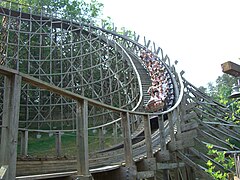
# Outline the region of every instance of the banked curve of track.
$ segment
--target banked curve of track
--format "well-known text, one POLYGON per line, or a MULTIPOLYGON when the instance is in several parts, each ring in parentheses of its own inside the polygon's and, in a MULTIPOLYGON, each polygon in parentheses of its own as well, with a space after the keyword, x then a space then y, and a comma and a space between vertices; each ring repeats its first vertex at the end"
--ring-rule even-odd
MULTIPOLYGON (((46 23, 56 22, 55 25, 57 26, 61 25, 66 27, 66 29, 81 29, 82 27, 86 27, 82 32, 98 37, 99 34, 95 35, 93 31, 101 31, 102 36, 98 39, 112 47, 116 46, 120 53, 127 58, 134 70, 137 76, 138 82, 139 87, 140 85, 140 97, 136 107, 129 112, 129 110, 114 107, 110 110, 115 110, 121 112, 128 112, 135 115, 143 115, 147 114, 154 117, 159 116, 170 113, 177 108, 182 100, 183 96, 183 88, 184 88, 181 77, 178 72, 172 70, 176 69, 169 64, 168 65, 164 62, 169 59, 166 55, 163 60, 163 55, 162 53, 160 59, 169 72, 174 85, 175 94, 177 95, 173 106, 165 111, 153 113, 147 113, 143 111, 136 111, 137 107, 141 106, 140 104, 142 100, 142 93, 141 79, 139 74, 130 56, 127 51, 130 49, 131 53, 135 53, 137 57, 142 49, 148 49, 147 46, 142 45, 136 41, 124 35, 118 34, 117 32, 108 30, 88 24, 71 21, 44 16, 34 15, 29 14, 24 12, 20 12, 15 10, 11 10, 3 7, 1 7, 0 12, 3 17, 4 13, 7 17, 19 17, 25 20, 25 21, 32 18, 36 19, 50 21, 46 23), (85 30, 89 28, 89 31, 85 30)), ((121 163, 124 161, 122 149, 118 149, 110 153, 100 153, 102 154, 92 156, 93 159, 90 158, 90 161, 95 161, 94 157, 96 157, 98 160, 101 159, 98 164, 94 164, 94 166, 101 166, 107 164, 112 164, 121 163), (114 159, 109 159, 114 156, 112 155, 116 155, 114 159)), ((144 138, 143 140, 133 145, 134 158, 136 161, 142 159, 146 154, 145 149, 144 138)), ((158 130, 152 134, 152 140, 154 147, 155 152, 159 150, 158 141, 159 141, 158 130)), ((115 123, 121 119, 116 119, 111 122, 97 126, 89 127, 90 130, 98 128, 103 128, 110 125, 115 123)), ((95 100, 91 100, 87 99, 91 102, 96 104, 101 107, 108 108, 110 106, 103 103, 95 102, 95 100)), ((143 130, 143 126, 140 129, 141 133, 143 130)), ((34 85, 34 77, 32 80, 34 85)), ((83 97, 78 97, 84 99, 84 95, 83 97)), ((21 71, 18 68, 17 71, 21 71)), ((24 78, 24 73, 22 73, 22 74, 24 78)), ((26 80, 28 75, 26 75, 26 80)), ((166 128, 166 132, 168 131, 166 128)), ((167 127, 167 121, 166 124, 167 127)))

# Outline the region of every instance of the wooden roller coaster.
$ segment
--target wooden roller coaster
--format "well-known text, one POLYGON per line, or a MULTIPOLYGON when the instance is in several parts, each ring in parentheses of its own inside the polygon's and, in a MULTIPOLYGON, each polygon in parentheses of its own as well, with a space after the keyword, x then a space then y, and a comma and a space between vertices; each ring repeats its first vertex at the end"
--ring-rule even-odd
MULTIPOLYGON (((163 50, 144 37, 141 44, 140 36, 125 33, 119 34, 115 28, 109 30, 82 20, 68 19, 47 9, 39 9, 26 5, 3 0, 0 4, 1 31, 0 36, 0 132, 1 136, 0 157, 0 179, 105 179, 175 179, 182 180, 205 179, 213 179, 206 171, 206 164, 210 159, 217 171, 226 171, 225 167, 214 160, 214 156, 208 154, 207 144, 211 144, 216 149, 232 155, 239 153, 240 126, 226 118, 234 113, 228 108, 212 99, 186 80, 183 76, 183 72, 178 72, 167 55, 163 55, 163 50), (161 67, 161 75, 165 84, 160 88, 167 89, 162 100, 161 108, 147 109, 145 107, 151 95, 147 92, 152 83, 152 75, 145 61, 140 54, 144 52, 150 52, 154 59, 161 67), (39 151, 30 152, 32 138, 36 141, 46 135, 53 140, 54 154, 50 150, 51 145, 39 155, 39 151), (64 141, 63 137, 69 135, 74 141, 71 146, 64 141)), ((234 173, 234 169, 228 169, 229 173, 234 173)))

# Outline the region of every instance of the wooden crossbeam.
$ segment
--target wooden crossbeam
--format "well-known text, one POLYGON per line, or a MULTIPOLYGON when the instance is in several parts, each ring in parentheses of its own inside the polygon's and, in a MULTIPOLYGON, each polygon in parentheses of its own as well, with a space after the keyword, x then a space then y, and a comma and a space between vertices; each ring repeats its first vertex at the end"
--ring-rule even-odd
POLYGON ((137 172, 137 179, 144 179, 154 177, 155 175, 154 171, 140 171, 142 172, 137 172))
POLYGON ((222 72, 233 76, 236 77, 240 77, 240 65, 237 64, 230 61, 228 61, 226 62, 222 64, 221 63, 222 71, 222 72))
POLYGON ((180 162, 176 163, 157 163, 157 168, 158 170, 169 169, 173 169, 183 167, 185 166, 185 163, 183 162, 180 162))

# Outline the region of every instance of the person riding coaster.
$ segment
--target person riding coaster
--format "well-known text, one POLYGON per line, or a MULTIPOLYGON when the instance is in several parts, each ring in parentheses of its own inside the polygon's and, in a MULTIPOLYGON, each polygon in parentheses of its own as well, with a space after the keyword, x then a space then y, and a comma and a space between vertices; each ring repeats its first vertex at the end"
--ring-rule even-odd
POLYGON ((164 106, 163 98, 162 97, 162 93, 161 95, 158 87, 158 83, 154 82, 152 82, 152 86, 150 87, 149 88, 148 92, 151 97, 150 99, 147 103, 145 107, 146 110, 149 111, 155 112, 156 111, 162 110, 164 106))
POLYGON ((146 105, 145 107, 146 111, 154 112, 158 111, 163 110, 164 106, 164 102, 160 99, 156 98, 158 99, 154 99, 150 100, 149 101, 146 105))

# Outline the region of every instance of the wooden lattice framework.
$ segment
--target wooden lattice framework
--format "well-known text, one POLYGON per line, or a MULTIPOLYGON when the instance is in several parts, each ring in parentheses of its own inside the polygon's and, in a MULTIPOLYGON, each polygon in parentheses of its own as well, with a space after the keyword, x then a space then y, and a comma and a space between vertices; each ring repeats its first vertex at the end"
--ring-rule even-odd
MULTIPOLYGON (((211 179, 210 175, 205 172, 204 165, 209 159, 214 162, 219 170, 223 171, 224 167, 207 154, 205 144, 211 143, 220 150, 230 151, 231 146, 230 142, 224 142, 229 133, 232 140, 239 141, 239 126, 224 120, 225 116, 232 113, 224 106, 214 101, 191 84, 180 75, 171 64, 168 56, 163 54, 163 50, 144 38, 142 46, 139 42, 141 37, 126 33, 118 34, 116 29, 108 30, 103 27, 98 27, 84 21, 62 18, 60 14, 56 14, 46 9, 38 9, 9 1, 2 1, 0 8, 1 31, 0 38, 0 81, 1 92, 0 97, 0 122, 1 140, 0 157, 1 173, 7 178, 14 179, 16 175, 21 176, 46 172, 64 172, 64 176, 68 177, 74 175, 81 179, 101 178, 132 179, 154 178, 159 179, 194 179, 198 178, 211 179), (173 86, 174 104, 161 112, 151 113, 146 113, 143 108, 146 95, 144 91, 148 85, 149 78, 146 69, 139 60, 139 53, 146 49, 151 49, 165 68, 166 72, 170 74, 169 79, 173 86), (48 133, 56 133, 56 139, 57 156, 61 157, 61 133, 74 132, 76 137, 75 158, 57 162, 32 159, 28 161, 17 160, 17 142, 20 146, 20 155, 26 158, 28 154, 28 136, 29 132, 48 133), (91 150, 88 138, 90 134, 97 138, 98 147, 91 150), (109 136, 113 137, 109 147, 106 142, 109 136), (107 166, 105 169, 95 170, 93 168, 107 166), (77 173, 67 172, 75 169, 77 173), (18 137, 22 138, 19 144, 18 137)), ((239 151, 239 146, 233 146, 233 152, 239 151)))

